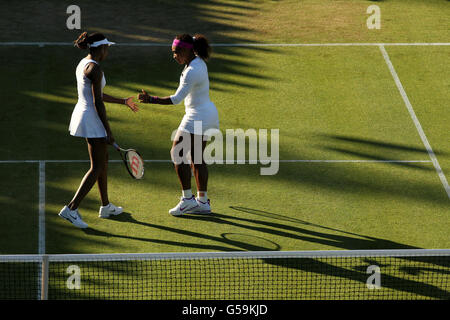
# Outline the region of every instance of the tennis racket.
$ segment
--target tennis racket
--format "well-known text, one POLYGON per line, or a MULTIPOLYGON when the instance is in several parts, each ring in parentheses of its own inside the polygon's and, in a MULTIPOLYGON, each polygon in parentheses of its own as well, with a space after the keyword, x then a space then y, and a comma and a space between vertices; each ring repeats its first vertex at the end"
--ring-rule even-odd
POLYGON ((119 152, 129 174, 135 179, 142 179, 144 175, 144 161, 140 154, 136 150, 132 149, 123 149, 119 147, 117 143, 114 143, 113 146, 119 152))

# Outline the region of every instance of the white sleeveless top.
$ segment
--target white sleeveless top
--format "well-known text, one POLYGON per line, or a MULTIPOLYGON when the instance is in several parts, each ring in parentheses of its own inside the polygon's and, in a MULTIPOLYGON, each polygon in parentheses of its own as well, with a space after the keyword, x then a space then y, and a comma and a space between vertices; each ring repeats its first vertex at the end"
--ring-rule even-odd
MULTIPOLYGON (((70 134, 77 137, 96 138, 106 137, 106 131, 99 117, 95 107, 93 94, 92 91, 92 81, 84 75, 87 64, 92 62, 98 64, 95 60, 85 58, 81 60, 76 69, 76 73, 78 97, 78 101, 73 111, 69 128, 70 134)), ((103 89, 106 84, 105 76, 103 75, 101 87, 103 89)))

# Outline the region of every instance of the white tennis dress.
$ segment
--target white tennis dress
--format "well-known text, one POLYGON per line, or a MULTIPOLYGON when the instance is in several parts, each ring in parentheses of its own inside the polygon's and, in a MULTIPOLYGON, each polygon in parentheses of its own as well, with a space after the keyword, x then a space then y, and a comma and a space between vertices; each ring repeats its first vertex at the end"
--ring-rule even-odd
POLYGON ((173 104, 180 104, 184 99, 185 109, 185 114, 179 126, 178 130, 194 134, 194 121, 202 121, 202 134, 209 129, 219 129, 219 123, 218 112, 214 104, 210 99, 209 94, 209 83, 208 72, 206 64, 200 57, 195 57, 190 63, 188 67, 184 69, 181 75, 179 86, 175 94, 170 96, 171 100, 173 104))
MULTIPOLYGON (((76 73, 78 97, 78 101, 73 111, 69 127, 70 134, 77 137, 94 138, 99 138, 106 137, 107 135, 106 131, 99 117, 94 104, 94 99, 92 91, 92 81, 85 76, 84 72, 88 63, 92 62, 98 64, 95 60, 85 58, 81 60, 76 69, 76 73)), ((103 89, 106 84, 105 76, 103 75, 101 87, 103 89)))

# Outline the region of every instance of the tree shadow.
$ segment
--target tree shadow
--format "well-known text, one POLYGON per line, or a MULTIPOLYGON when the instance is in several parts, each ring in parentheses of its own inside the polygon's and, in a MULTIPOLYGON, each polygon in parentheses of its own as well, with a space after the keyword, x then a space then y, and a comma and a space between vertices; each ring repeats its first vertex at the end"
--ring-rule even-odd
MULTIPOLYGON (((395 143, 371 139, 339 135, 328 135, 322 134, 318 136, 332 144, 319 147, 325 151, 326 150, 344 154, 355 157, 359 159, 380 160, 394 160, 394 162, 387 162, 387 164, 395 166, 400 166, 415 169, 430 171, 435 171, 434 167, 429 165, 424 165, 408 162, 395 162, 395 160, 403 161, 411 159, 410 154, 420 155, 422 159, 412 159, 413 160, 429 160, 429 156, 426 149, 395 143), (358 147, 369 148, 370 151, 365 152, 354 148, 360 148, 358 147), (341 146, 336 146, 336 143, 341 143, 341 146), (403 158, 398 160, 400 154, 403 158)), ((435 155, 444 154, 440 152, 435 152, 435 155)))
MULTIPOLYGON (((314 277, 311 273, 325 276, 318 281, 309 281, 309 286, 305 288, 300 286, 295 289, 307 296, 313 294, 318 294, 325 295, 327 299, 356 299, 360 298, 365 299, 393 299, 397 300, 412 299, 403 293, 407 293, 429 298, 446 300, 450 298, 450 292, 448 288, 448 281, 443 280, 439 281, 433 276, 412 279, 406 277, 405 267, 399 266, 395 259, 389 259, 392 265, 386 263, 384 258, 373 257, 370 261, 366 261, 358 259, 351 259, 350 263, 347 259, 339 258, 300 258, 278 259, 263 259, 266 263, 308 273, 301 276, 310 278, 314 277), (370 273, 367 272, 367 268, 372 265, 380 266, 381 271, 380 277, 381 283, 381 288, 371 290, 366 286, 370 273), (442 285, 447 289, 442 289, 433 283, 437 282, 442 285), (385 289, 391 289, 396 291, 385 291, 385 289)), ((444 274, 444 280, 448 272, 440 269, 430 269, 429 271, 436 272, 444 274)))
MULTIPOLYGON (((328 258, 306 259, 264 259, 267 263, 309 272, 361 282, 365 284, 369 275, 366 270, 369 265, 377 265, 383 270, 387 269, 396 275, 382 273, 382 287, 439 299, 449 299, 450 291, 442 289, 432 284, 425 283, 419 279, 405 279, 407 275, 419 276, 425 272, 443 275, 444 279, 450 272, 450 257, 412 257, 387 258, 379 257, 363 258, 361 266, 353 266, 343 263, 342 267, 336 264, 339 259, 328 258), (446 268, 432 268, 428 265, 436 265, 446 268)), ((233 206, 232 209, 247 213, 314 227, 345 234, 346 236, 337 235, 321 232, 317 232, 279 223, 275 223, 259 220, 227 216, 227 218, 249 222, 274 228, 304 233, 326 239, 325 243, 322 239, 310 238, 311 241, 337 246, 347 250, 362 249, 417 249, 417 247, 396 243, 392 241, 352 233, 311 223, 279 214, 261 210, 233 206)), ((266 229, 266 231, 278 235, 297 238, 295 234, 275 232, 266 229)), ((331 287, 335 284, 322 282, 322 286, 316 290, 327 292, 327 285, 331 287)), ((428 278, 424 276, 425 280, 434 281, 433 276, 428 278)), ((441 280, 441 286, 449 282, 445 280, 441 280)), ((388 292, 385 298, 392 298, 388 292)), ((364 286, 355 290, 365 290, 364 286)), ((300 237, 304 242, 308 238, 300 237)), ((226 217, 219 214, 219 218, 226 217)))
MULTIPOLYGON (((437 299, 448 299, 450 292, 435 285, 433 277, 424 282, 418 276, 425 272, 446 275, 450 274, 449 257, 442 259, 441 264, 447 268, 430 268, 429 265, 435 264, 435 260, 429 257, 395 258, 372 257, 358 258, 341 258, 322 257, 318 258, 290 258, 284 259, 266 258, 262 259, 266 264, 304 272, 300 276, 322 275, 324 280, 305 288, 294 285, 285 291, 293 290, 294 296, 302 292, 307 296, 317 294, 316 290, 324 293, 325 299, 342 298, 354 298, 359 295, 363 299, 373 297, 390 299, 399 296, 404 292, 437 299), (378 265, 381 269, 382 288, 392 289, 397 292, 376 290, 372 292, 365 286, 369 275, 366 268, 371 265, 378 265), (410 265, 410 261, 420 262, 419 265, 410 265)), ((416 248, 387 240, 370 237, 314 224, 301 220, 294 221, 299 224, 320 228, 328 232, 313 231, 288 224, 271 222, 257 219, 251 219, 219 213, 213 213, 208 215, 192 214, 180 216, 184 219, 190 219, 228 225, 244 230, 249 230, 265 233, 271 236, 279 236, 349 249, 366 249, 370 248, 385 249, 409 249, 416 248), (339 232, 344 235, 331 234, 327 231, 339 232)), ((106 232, 90 228, 85 230, 86 234, 102 237, 114 237, 194 248, 224 251, 241 251, 227 247, 230 246, 252 251, 268 250, 268 248, 230 239, 224 236, 218 237, 135 220, 132 213, 125 212, 118 216, 110 217, 113 221, 136 224, 150 228, 222 243, 229 246, 202 245, 197 243, 179 242, 157 239, 135 237, 128 235, 116 235, 106 232)), ((260 210, 238 207, 230 207, 235 210, 286 220, 283 215, 260 210)), ((289 277, 296 277, 292 273, 289 277)), ((277 250, 282 248, 278 246, 277 250)))
MULTIPOLYGON (((443 208, 448 206, 448 198, 438 179, 431 180, 413 181, 408 174, 398 175, 399 171, 392 172, 388 170, 381 173, 376 169, 383 166, 391 166, 391 163, 386 163, 378 164, 375 169, 370 163, 344 165, 340 163, 303 163, 300 165, 296 163, 281 163, 277 175, 261 177, 261 181, 265 181, 267 183, 272 180, 277 180, 281 182, 317 187, 335 192, 351 195, 356 194, 369 197, 381 196, 390 198, 394 197, 410 201, 419 202, 425 202, 441 205, 443 208)), ((304 154, 299 154, 286 152, 282 155, 288 159, 305 159, 305 154, 307 160, 307 150, 304 154)), ((397 165, 402 170, 409 170, 414 168, 407 165, 397 165)))
MULTIPOLYGON (((264 225, 276 228, 283 228, 316 236, 322 238, 328 238, 334 241, 332 245, 347 250, 370 250, 421 249, 420 247, 412 246, 374 237, 354 233, 338 229, 312 223, 302 220, 263 210, 247 208, 239 206, 230 206, 230 208, 237 211, 278 220, 285 221, 296 224, 299 224, 342 234, 347 236, 341 236, 329 233, 317 232, 302 228, 298 228, 288 224, 274 223, 262 220, 246 219, 233 216, 230 216, 231 219, 237 219, 264 225)), ((412 261, 431 263, 445 267, 450 267, 449 262, 446 258, 443 257, 442 261, 433 258, 425 257, 416 256, 412 257, 399 257, 399 259, 406 259, 412 261)))
MULTIPOLYGON (((352 143, 364 145, 369 145, 378 148, 386 149, 399 150, 410 152, 419 153, 427 157, 428 153, 424 147, 422 148, 401 144, 375 140, 373 139, 362 138, 353 136, 335 135, 328 135, 322 134, 321 137, 332 140, 352 143)), ((445 155, 445 153, 435 150, 435 155, 445 155)))

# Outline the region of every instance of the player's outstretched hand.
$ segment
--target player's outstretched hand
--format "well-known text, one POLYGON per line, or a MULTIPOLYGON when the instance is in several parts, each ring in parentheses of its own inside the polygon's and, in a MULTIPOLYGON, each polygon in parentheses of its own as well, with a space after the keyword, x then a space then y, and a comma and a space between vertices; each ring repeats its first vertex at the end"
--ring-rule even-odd
POLYGON ((127 99, 126 97, 126 101, 125 104, 134 112, 140 111, 139 110, 139 108, 135 102, 133 101, 133 97, 128 97, 127 99))
POLYGON ((139 102, 144 103, 149 103, 150 99, 150 97, 147 92, 143 89, 142 88, 142 93, 138 94, 138 96, 139 102))

